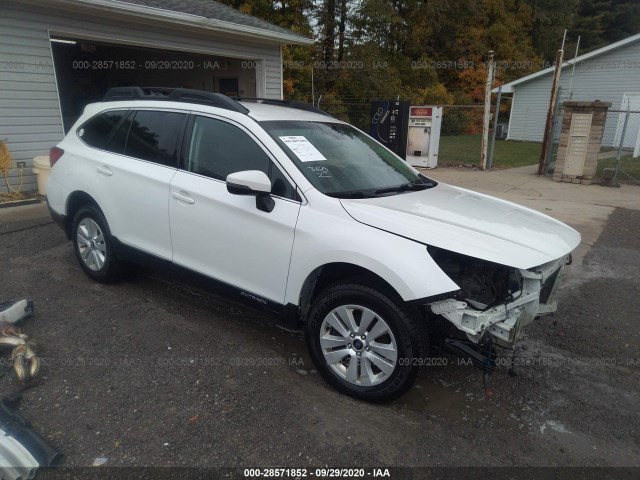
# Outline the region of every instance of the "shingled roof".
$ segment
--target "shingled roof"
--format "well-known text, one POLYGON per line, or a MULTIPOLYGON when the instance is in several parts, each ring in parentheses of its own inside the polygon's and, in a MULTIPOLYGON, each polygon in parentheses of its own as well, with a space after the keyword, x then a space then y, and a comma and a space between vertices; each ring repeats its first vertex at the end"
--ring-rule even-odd
POLYGON ((119 0, 119 2, 132 4, 197 16, 214 20, 221 21, 267 31, 278 34, 297 37, 306 43, 310 41, 309 37, 303 35, 241 12, 229 6, 210 0, 119 0))

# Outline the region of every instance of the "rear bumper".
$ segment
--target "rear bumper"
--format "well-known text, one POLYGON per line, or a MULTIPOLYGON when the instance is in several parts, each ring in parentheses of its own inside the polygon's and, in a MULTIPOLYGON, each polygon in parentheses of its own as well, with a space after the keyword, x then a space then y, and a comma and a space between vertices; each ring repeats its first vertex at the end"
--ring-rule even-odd
POLYGON ((54 210, 47 199, 47 205, 48 211, 52 219, 64 230, 66 235, 70 240, 70 236, 69 229, 67 223, 67 216, 59 213, 54 210))

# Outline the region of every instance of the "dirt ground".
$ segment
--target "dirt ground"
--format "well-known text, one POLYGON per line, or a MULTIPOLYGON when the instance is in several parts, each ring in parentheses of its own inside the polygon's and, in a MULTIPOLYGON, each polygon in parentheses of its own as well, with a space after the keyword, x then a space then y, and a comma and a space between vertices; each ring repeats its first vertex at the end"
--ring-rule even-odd
MULTIPOLYGON (((227 467, 412 466, 640 466, 640 241, 640 211, 617 209, 582 263, 570 267, 559 295, 560 311, 529 326, 516 359, 516 376, 510 376, 504 366, 484 380, 481 372, 446 355, 439 366, 424 371, 411 392, 390 405, 369 405, 335 393, 314 371, 301 335, 274 326, 266 316, 154 273, 143 272, 115 286, 92 283, 77 265, 70 244, 56 225, 16 225, 0 229, 0 282, 3 299, 29 298, 35 301, 36 314, 25 322, 22 329, 36 340, 43 364, 39 385, 25 392, 21 410, 37 429, 66 454, 65 466, 91 466, 98 457, 108 466, 223 466, 227 467)), ((15 379, 7 376, 0 380, 2 395, 16 389, 15 379)))

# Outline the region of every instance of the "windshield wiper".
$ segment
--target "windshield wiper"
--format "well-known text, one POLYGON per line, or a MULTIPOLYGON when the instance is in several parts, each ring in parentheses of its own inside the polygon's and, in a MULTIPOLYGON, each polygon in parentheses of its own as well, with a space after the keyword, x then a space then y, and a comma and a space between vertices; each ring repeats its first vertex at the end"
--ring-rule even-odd
POLYGON ((414 191, 418 191, 427 189, 435 186, 431 184, 420 183, 416 184, 417 183, 407 183, 397 186, 384 188, 375 190, 375 194, 379 194, 399 192, 414 191))
POLYGON ((400 192, 424 190, 436 186, 431 183, 411 183, 409 182, 404 184, 392 187, 387 187, 375 190, 356 190, 340 192, 330 192, 325 194, 335 198, 349 198, 353 199, 362 198, 373 198, 383 194, 400 192))
POLYGON ((324 193, 328 196, 336 198, 348 198, 352 199, 363 198, 369 198, 377 196, 377 192, 369 190, 351 190, 353 191, 336 192, 332 192, 324 193))

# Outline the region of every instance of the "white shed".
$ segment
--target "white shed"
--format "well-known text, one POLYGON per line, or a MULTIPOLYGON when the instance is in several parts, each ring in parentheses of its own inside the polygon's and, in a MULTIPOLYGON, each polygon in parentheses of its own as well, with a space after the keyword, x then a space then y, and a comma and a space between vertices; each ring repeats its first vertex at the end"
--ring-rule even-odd
MULTIPOLYGON (((627 109, 628 104, 632 110, 640 110, 640 33, 607 46, 579 56, 563 63, 558 101, 572 100, 577 101, 596 101, 611 102, 613 110, 627 109), (574 62, 576 67, 572 81, 571 76, 574 62)), ((502 94, 512 95, 512 102, 507 139, 538 142, 542 141, 551 92, 554 68, 550 67, 506 84, 502 86, 502 94)), ((620 116, 616 114, 608 116, 603 139, 603 146, 613 146, 620 116)), ((634 145, 634 139, 629 135, 624 144, 634 145)), ((498 92, 497 87, 492 92, 498 92)), ((567 51, 565 57, 571 53, 567 51)))
POLYGON ((225 93, 233 96, 282 98, 282 46, 289 44, 311 45, 314 40, 210 0, 3 0, 0 18, 0 139, 5 140, 16 162, 26 161, 26 168, 11 170, 9 179, 12 184, 20 183, 21 174, 24 191, 35 190, 35 178, 31 172, 31 161, 35 156, 48 154, 49 149, 59 141, 88 103, 100 100, 108 88, 117 86, 184 87, 225 93))

